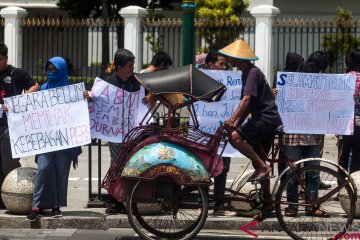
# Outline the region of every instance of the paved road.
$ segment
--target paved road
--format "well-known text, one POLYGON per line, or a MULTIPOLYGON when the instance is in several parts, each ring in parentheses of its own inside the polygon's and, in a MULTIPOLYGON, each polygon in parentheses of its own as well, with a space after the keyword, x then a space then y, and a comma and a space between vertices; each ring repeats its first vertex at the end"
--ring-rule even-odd
MULTIPOLYGON (((141 239, 134 233, 133 229, 120 228, 115 229, 113 228, 108 230, 88 230, 66 229, 21 229, 15 232, 13 229, 1 229, 0 240, 32 240, 30 239, 39 240, 63 240, 67 239, 72 240, 136 240, 141 239)), ((255 237, 239 231, 221 231, 221 232, 213 230, 205 230, 200 232, 200 233, 194 240, 222 240, 256 239, 255 237)), ((266 233, 257 232, 258 236, 258 239, 277 240, 285 240, 292 239, 278 232, 270 233, 266 233)))

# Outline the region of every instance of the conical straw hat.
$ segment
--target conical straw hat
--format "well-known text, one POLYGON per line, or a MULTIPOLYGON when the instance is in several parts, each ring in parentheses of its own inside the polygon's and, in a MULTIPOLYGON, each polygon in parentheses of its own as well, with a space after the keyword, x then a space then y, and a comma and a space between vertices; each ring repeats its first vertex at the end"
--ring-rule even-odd
POLYGON ((242 60, 257 60, 259 59, 255 54, 247 43, 243 40, 237 40, 232 43, 218 51, 219 53, 224 55, 230 57, 242 60))

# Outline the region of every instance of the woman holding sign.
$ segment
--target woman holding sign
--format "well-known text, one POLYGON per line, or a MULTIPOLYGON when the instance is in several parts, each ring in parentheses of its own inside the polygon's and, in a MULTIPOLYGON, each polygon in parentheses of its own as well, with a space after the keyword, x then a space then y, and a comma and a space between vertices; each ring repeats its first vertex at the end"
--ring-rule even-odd
MULTIPOLYGON (((35 160, 36 161, 38 170, 35 182, 33 197, 32 209, 26 218, 26 220, 35 221, 40 215, 42 209, 52 209, 51 213, 53 218, 61 217, 62 215, 60 208, 67 206, 67 196, 68 180, 71 163, 73 161, 74 169, 77 164, 77 158, 81 153, 81 147, 73 148, 55 151, 36 155, 35 160)), ((47 61, 45 68, 47 75, 47 82, 41 86, 41 90, 44 90, 69 85, 67 67, 66 61, 60 57, 53 57, 47 61)))

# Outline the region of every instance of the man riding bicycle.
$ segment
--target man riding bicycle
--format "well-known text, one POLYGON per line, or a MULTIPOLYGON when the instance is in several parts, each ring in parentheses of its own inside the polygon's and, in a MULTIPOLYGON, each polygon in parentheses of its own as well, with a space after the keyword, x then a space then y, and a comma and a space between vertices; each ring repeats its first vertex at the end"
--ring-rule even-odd
MULTIPOLYGON (((230 134, 229 142, 235 148, 251 160, 255 171, 248 181, 268 180, 263 182, 265 200, 270 200, 270 183, 268 179, 271 169, 258 155, 256 150, 258 145, 261 144, 266 147, 269 139, 272 140, 275 132, 278 127, 282 125, 282 121, 277 109, 271 89, 264 75, 259 68, 258 68, 249 61, 258 60, 258 58, 247 44, 242 40, 237 40, 218 52, 228 57, 233 66, 242 71, 242 86, 241 102, 234 113, 229 120, 225 121, 225 128, 230 134), (244 122, 250 113, 251 118, 244 122)), ((270 201, 265 201, 263 208, 264 213, 273 209, 270 201)))

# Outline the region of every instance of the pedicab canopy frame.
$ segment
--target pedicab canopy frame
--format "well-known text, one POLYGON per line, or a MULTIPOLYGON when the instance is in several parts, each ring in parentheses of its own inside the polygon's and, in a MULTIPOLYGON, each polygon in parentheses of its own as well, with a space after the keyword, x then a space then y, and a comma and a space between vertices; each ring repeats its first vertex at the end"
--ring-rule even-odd
POLYGON ((202 101, 209 102, 219 101, 226 90, 226 87, 222 84, 218 82, 192 65, 188 65, 183 67, 168 70, 139 74, 135 74, 136 79, 148 90, 154 95, 171 94, 182 94, 202 101))
MULTIPOLYGON (((155 112, 160 105, 164 105, 168 110, 167 127, 170 127, 171 116, 176 116, 175 111, 180 108, 187 106, 192 107, 192 104, 198 100, 206 102, 215 102, 220 100, 226 90, 226 87, 190 64, 182 67, 161 71, 139 74, 135 74, 136 79, 159 101, 158 104, 154 104, 149 109, 148 113, 155 112)), ((198 123, 193 107, 190 112, 194 124, 198 127, 198 123)))
POLYGON ((129 131, 103 182, 103 186, 117 201, 124 201, 133 180, 153 181, 160 177, 169 177, 179 184, 184 185, 207 185, 211 183, 210 177, 220 174, 222 170, 222 162, 218 150, 225 147, 226 140, 220 126, 214 135, 200 131, 193 105, 195 101, 215 102, 220 100, 226 90, 225 86, 191 65, 152 73, 135 74, 136 79, 152 94, 155 100, 139 126, 129 131), (174 121, 178 115, 178 111, 185 107, 189 110, 193 125, 174 125, 174 121), (167 109, 166 122, 163 126, 149 123, 161 104, 167 109), (146 125, 142 123, 147 119, 146 125))

